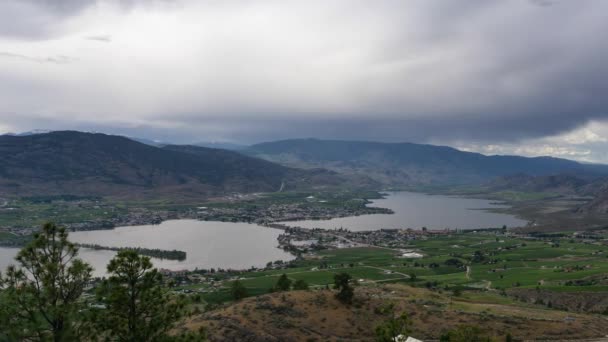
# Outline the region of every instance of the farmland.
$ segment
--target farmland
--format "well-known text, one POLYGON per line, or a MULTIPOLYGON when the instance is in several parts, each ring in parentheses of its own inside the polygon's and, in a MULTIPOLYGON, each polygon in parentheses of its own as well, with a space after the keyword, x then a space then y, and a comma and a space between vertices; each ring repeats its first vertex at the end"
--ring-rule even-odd
MULTIPOLYGON (((411 241, 407 249, 419 252, 424 257, 413 259, 403 258, 401 250, 371 247, 324 250, 307 254, 303 259, 290 263, 287 268, 258 270, 221 276, 221 286, 205 290, 203 297, 210 302, 216 303, 230 300, 229 289, 231 283, 237 278, 248 289, 249 295, 267 294, 277 281, 280 274, 284 273, 292 280, 304 280, 313 288, 325 288, 333 284, 334 275, 341 272, 348 272, 360 286, 371 286, 386 283, 400 283, 415 287, 423 287, 434 291, 463 292, 476 297, 485 293, 494 299, 516 296, 520 300, 522 291, 529 290, 546 293, 599 293, 608 292, 608 248, 600 242, 592 242, 572 237, 570 233, 560 238, 536 239, 513 236, 497 231, 456 233, 449 235, 411 241)), ((577 310, 574 302, 572 307, 563 309, 577 310)), ((191 290, 201 289, 194 285, 190 285, 191 290)))

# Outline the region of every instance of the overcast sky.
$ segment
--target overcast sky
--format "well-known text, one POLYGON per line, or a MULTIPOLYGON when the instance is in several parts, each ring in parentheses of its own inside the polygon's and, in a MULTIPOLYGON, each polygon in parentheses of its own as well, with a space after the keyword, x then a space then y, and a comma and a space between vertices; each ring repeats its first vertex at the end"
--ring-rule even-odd
POLYGON ((552 155, 587 161, 608 162, 608 1, 604 0, 347 0, 265 1, 246 0, 1 0, 0 5, 0 132, 17 132, 35 129, 76 129, 129 135, 177 142, 224 141, 247 143, 302 137, 438 143, 490 154, 552 155))

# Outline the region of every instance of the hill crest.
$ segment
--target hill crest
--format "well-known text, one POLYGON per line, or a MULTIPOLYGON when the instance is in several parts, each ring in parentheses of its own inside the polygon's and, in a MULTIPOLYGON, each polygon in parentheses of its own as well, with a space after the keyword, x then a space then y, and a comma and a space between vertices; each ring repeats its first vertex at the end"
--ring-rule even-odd
POLYGON ((248 154, 290 166, 303 167, 322 167, 345 173, 366 174, 386 185, 395 186, 409 186, 435 184, 479 184, 501 176, 524 173, 534 177, 564 173, 572 173, 590 175, 599 175, 608 174, 608 166, 600 165, 588 165, 565 159, 550 157, 530 157, 494 155, 488 156, 478 153, 461 151, 451 147, 409 143, 393 143, 308 139, 293 139, 257 144, 252 146, 247 150, 248 154))
MULTIPOLYGON (((51 133, 22 136, 0 136, 0 145, 0 191, 10 195, 45 194, 65 194, 127 196, 153 194, 173 195, 180 194, 214 195, 230 192, 266 192, 277 191, 283 182, 287 182, 288 187, 295 187, 316 181, 323 182, 318 173, 298 170, 225 150, 196 147, 196 153, 191 153, 185 148, 162 148, 146 145, 125 137, 95 133, 86 133, 74 131, 56 131, 51 133)), ((328 171, 325 175, 330 182, 339 182, 339 177, 328 171)))

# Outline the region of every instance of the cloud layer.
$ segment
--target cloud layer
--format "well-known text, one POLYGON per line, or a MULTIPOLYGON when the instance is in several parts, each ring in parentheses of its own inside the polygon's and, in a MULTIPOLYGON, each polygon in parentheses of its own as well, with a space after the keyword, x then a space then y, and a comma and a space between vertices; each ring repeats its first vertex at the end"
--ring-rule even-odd
POLYGON ((482 0, 445 1, 441 0, 380 1, 346 0, 195 1, 191 0, 110 1, 78 0, 8 0, 0 3, 0 128, 15 130, 38 128, 77 128, 165 135, 168 139, 201 140, 221 139, 251 142, 291 137, 312 137, 398 141, 434 141, 474 146, 491 146, 561 136, 595 121, 598 126, 608 115, 608 42, 602 34, 608 31, 608 2, 601 0, 574 1, 482 0))

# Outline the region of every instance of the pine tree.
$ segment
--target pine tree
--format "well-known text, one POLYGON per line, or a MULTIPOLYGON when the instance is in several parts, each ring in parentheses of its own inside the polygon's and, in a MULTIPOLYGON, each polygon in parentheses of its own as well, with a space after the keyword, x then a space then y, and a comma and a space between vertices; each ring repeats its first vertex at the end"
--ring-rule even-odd
POLYGON ((289 291, 291 287, 292 283, 292 281, 288 278, 286 274, 282 274, 279 278, 275 286, 275 289, 278 291, 289 291))
POLYGON ((305 280, 299 279, 294 282, 293 289, 296 290, 307 290, 309 289, 309 285, 305 280))
POLYGON ((247 290, 243 284, 238 280, 237 280, 232 283, 231 289, 231 293, 234 300, 240 300, 248 296, 247 290))
POLYGON ((3 290, 0 300, 0 330, 7 339, 24 340, 28 339, 62 341, 67 341, 77 339, 78 322, 74 320, 82 306, 79 300, 91 277, 92 267, 78 258, 78 248, 68 241, 68 232, 52 223, 46 223, 40 232, 34 235, 34 240, 20 251, 15 259, 20 266, 10 266, 4 276, 0 278, 0 286, 3 290))
POLYGON ((169 295, 168 288, 164 286, 162 276, 152 265, 149 257, 142 256, 131 250, 120 251, 108 264, 107 270, 110 275, 98 288, 97 298, 106 308, 97 310, 94 320, 100 331, 119 341, 154 341, 166 338, 167 334, 181 317, 183 313, 182 304, 179 299, 169 295))
POLYGON ((335 295, 340 301, 346 304, 350 304, 354 295, 354 289, 350 286, 349 282, 352 277, 347 273, 343 273, 335 274, 334 279, 334 288, 340 291, 335 295))

